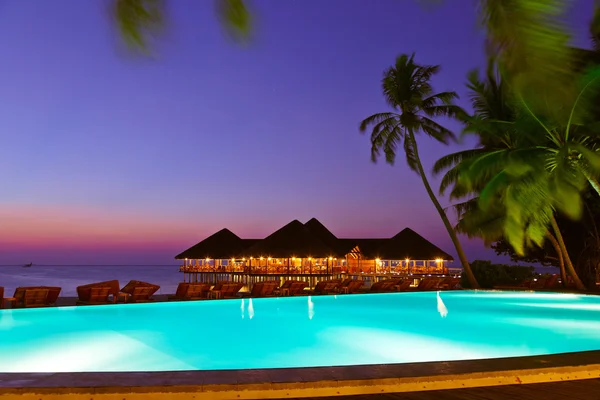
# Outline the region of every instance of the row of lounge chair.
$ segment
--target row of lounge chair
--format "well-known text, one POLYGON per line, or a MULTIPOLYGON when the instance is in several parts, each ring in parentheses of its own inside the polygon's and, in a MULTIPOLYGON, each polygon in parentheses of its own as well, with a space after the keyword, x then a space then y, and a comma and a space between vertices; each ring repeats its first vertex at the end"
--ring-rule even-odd
MULTIPOLYGON (((289 296, 363 293, 379 293, 399 291, 415 291, 453 289, 458 285, 458 278, 424 278, 417 287, 411 287, 413 280, 391 279, 375 282, 367 290, 363 286, 365 282, 361 280, 345 279, 337 279, 321 281, 311 290, 307 290, 308 283, 303 281, 289 280, 280 285, 278 281, 264 281, 255 283, 250 292, 240 292, 244 285, 240 283, 225 281, 217 282, 214 286, 207 283, 179 283, 175 295, 169 296, 168 300, 228 299, 232 298, 289 296)), ((77 305, 95 305, 116 303, 121 300, 125 303, 136 303, 153 301, 152 296, 159 290, 160 286, 140 281, 132 280, 121 289, 117 280, 113 280, 84 285, 77 287, 77 305)), ((4 289, 0 286, 0 308, 10 304, 12 308, 24 308, 50 306, 55 305, 61 292, 61 287, 34 286, 36 287, 20 287, 16 289, 13 297, 4 298, 4 289)))
POLYGON ((255 283, 250 292, 240 292, 244 284, 224 281, 218 282, 213 286, 207 283, 180 283, 175 294, 168 299, 171 300, 227 299, 245 297, 266 297, 312 295, 337 294, 378 293, 405 291, 422 291, 455 289, 459 283, 459 278, 425 278, 415 287, 411 287, 413 280, 389 279, 373 283, 370 288, 365 289, 363 280, 343 279, 324 280, 317 283, 313 290, 306 290, 308 282, 293 280, 287 280, 280 287, 278 281, 264 281, 255 283))
MULTIPOLYGON (((135 303, 153 301, 151 297, 160 287, 160 286, 136 280, 132 280, 121 289, 117 280, 113 280, 85 285, 77 287, 78 300, 76 305, 87 305, 116 303, 120 297, 125 303, 135 303)), ((60 287, 34 286, 16 288, 13 297, 4 298, 4 288, 0 286, 0 308, 4 308, 9 304, 14 308, 26 308, 50 306, 56 305, 61 289, 60 287)))

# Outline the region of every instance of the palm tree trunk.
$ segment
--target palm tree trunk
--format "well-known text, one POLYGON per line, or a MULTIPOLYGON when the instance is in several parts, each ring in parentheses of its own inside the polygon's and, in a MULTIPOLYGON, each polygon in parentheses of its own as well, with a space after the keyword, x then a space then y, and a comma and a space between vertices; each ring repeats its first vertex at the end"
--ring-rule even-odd
POLYGON ((427 192, 430 198, 438 212, 447 230, 454 245, 462 265, 464 272, 467 277, 472 289, 479 289, 480 287, 470 267, 468 260, 459 240, 456 232, 450 222, 445 212, 436 197, 429 183, 423 168, 418 152, 418 147, 413 132, 408 132, 410 140, 413 142, 414 148, 414 155, 416 162, 417 168, 427 192))
POLYGON ((548 231, 547 236, 555 250, 557 254, 559 261, 560 272, 562 284, 563 287, 566 287, 567 283, 567 275, 566 275, 564 259, 562 251, 558 242, 555 237, 554 237, 550 231, 548 231))
POLYGON ((570 276, 572 277, 576 287, 579 290, 586 290, 586 288, 581 281, 578 276, 575 270, 571 260, 569 256, 561 233, 556 221, 554 217, 552 217, 551 222, 552 227, 563 256, 565 261, 566 268, 570 276))

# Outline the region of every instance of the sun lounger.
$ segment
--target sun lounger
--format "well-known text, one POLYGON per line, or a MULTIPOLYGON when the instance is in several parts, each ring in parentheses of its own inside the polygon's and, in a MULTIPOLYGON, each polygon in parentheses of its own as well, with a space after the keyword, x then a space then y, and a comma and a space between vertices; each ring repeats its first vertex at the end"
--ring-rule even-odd
POLYGON ((461 279, 459 278, 451 277, 447 277, 442 279, 438 286, 438 289, 443 290, 452 290, 457 288, 459 284, 461 279))
POLYGON ((401 283, 401 279, 387 279, 389 280, 384 280, 373 283, 370 288, 365 291, 371 293, 388 293, 394 291, 394 287, 401 283))
POLYGON ((351 280, 348 284, 339 288, 339 292, 345 294, 360 293, 362 288, 364 284, 364 281, 360 280, 351 280))
POLYGON ((309 291, 310 294, 315 295, 321 295, 332 294, 337 293, 337 290, 341 283, 341 280, 337 279, 329 280, 319 281, 312 291, 309 291))
POLYGON ((127 294, 126 302, 130 303, 149 302, 154 300, 150 298, 154 293, 160 289, 160 286, 152 284, 145 282, 135 280, 131 280, 130 282, 121 289, 121 292, 127 294))
POLYGON ((288 296, 289 294, 289 289, 294 281, 295 282, 297 281, 293 280, 286 280, 280 287, 275 290, 275 294, 278 296, 288 296))
POLYGON ((151 302, 155 300, 150 297, 160 288, 154 285, 152 286, 138 286, 134 288, 131 294, 127 297, 126 302, 129 303, 134 303, 151 302))
POLYGON ((275 289, 276 291, 279 282, 275 281, 261 281, 263 282, 258 282, 254 284, 250 292, 242 293, 238 293, 242 297, 272 297, 276 295, 275 289))
POLYGON ((195 300, 206 299, 209 291, 210 291, 210 285, 206 283, 189 283, 183 282, 178 284, 177 290, 175 295, 169 296, 168 300, 195 300))
POLYGON ((425 278, 421 280, 417 287, 412 287, 405 290, 406 291, 430 291, 439 290, 439 286, 442 281, 442 278, 435 278, 431 277, 433 278, 425 278))
POLYGON ((19 307, 48 306, 56 305, 55 304, 60 294, 61 288, 59 287, 37 286, 33 286, 29 287, 22 287, 16 288, 12 299, 6 299, 12 302, 12 307, 19 308, 19 307), (27 291, 29 291, 28 305, 26 305, 25 299, 27 291), (41 290, 37 292, 32 292, 36 290, 41 290))
POLYGON ((349 285, 353 282, 355 282, 355 280, 351 278, 345 278, 341 283, 338 288, 339 288, 341 292, 341 290, 349 285))
POLYGON ((304 281, 293 281, 287 292, 288 297, 289 296, 297 296, 302 295, 306 293, 305 289, 308 285, 308 283, 304 281))
POLYGON ((98 305, 116 303, 112 299, 108 299, 111 294, 111 288, 108 286, 99 286, 97 287, 92 287, 84 289, 84 296, 79 295, 79 299, 76 304, 79 305, 98 305))
POLYGON ((33 289, 25 289, 23 296, 23 307, 27 308, 36 307, 44 307, 48 305, 47 301, 49 294, 49 289, 45 288, 37 288, 33 289))
POLYGON ((107 281, 88 284, 77 287, 78 303, 85 304, 89 303, 96 304, 116 303, 120 290, 120 288, 118 280, 110 280, 112 281, 107 281), (104 293, 107 290, 91 290, 99 288, 108 288, 108 294, 106 297, 106 301, 104 301, 104 293), (94 294, 94 299, 92 299, 92 291, 94 294))
POLYGON ((394 290, 399 292, 406 291, 410 290, 411 286, 413 283, 413 279, 408 279, 404 280, 394 287, 394 290))
POLYGON ((238 293, 244 285, 240 283, 223 283, 218 290, 212 289, 209 293, 209 298, 218 299, 236 298, 238 293))

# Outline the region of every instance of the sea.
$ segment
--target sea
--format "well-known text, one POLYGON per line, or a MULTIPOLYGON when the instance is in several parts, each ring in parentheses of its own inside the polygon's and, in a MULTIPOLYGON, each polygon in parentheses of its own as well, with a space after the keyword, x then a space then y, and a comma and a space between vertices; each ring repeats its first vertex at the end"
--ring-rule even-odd
POLYGON ((57 286, 62 288, 60 296, 77 296, 76 287, 84 284, 117 279, 122 287, 131 280, 138 280, 160 285, 160 289, 156 294, 171 294, 175 293, 178 283, 183 281, 183 273, 179 273, 179 265, 152 265, 148 266, 138 265, 34 265, 26 268, 20 265, 0 265, 0 286, 5 288, 5 297, 11 295, 18 286, 57 286))

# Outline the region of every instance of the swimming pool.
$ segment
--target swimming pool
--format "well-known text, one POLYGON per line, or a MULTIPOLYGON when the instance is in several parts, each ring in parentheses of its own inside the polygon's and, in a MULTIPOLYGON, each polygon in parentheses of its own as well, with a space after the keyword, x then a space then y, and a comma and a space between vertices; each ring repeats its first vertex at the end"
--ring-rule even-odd
POLYGON ((333 366, 475 359, 548 354, 600 349, 600 297, 563 294, 455 291, 438 293, 432 292, 327 296, 209 301, 7 310, 0 311, 0 372, 55 372, 160 371, 333 366))

